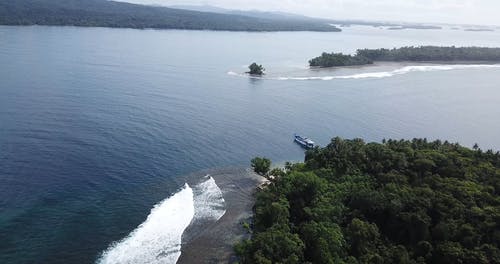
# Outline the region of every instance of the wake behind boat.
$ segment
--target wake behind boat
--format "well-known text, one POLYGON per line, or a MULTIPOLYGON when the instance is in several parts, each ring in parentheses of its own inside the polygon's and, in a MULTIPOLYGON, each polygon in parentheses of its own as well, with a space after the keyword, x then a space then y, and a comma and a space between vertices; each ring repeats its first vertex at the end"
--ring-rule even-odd
POLYGON ((299 135, 295 134, 294 135, 294 141, 296 142, 303 147, 307 149, 310 149, 315 147, 315 142, 306 137, 303 137, 299 135))

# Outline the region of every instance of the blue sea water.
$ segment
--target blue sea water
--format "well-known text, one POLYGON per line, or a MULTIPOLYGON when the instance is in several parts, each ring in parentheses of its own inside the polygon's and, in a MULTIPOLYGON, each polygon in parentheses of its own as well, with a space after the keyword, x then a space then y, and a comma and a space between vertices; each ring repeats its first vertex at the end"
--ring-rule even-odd
POLYGON ((469 32, 445 30, 417 30, 393 31, 364 27, 351 27, 340 33, 249 33, 194 31, 172 31, 34 26, 30 27, 0 27, 0 263, 93 263, 116 242, 142 232, 137 227, 148 219, 157 219, 164 208, 177 208, 166 199, 176 192, 180 196, 188 191, 182 175, 207 168, 231 166, 248 166, 249 160, 256 155, 269 157, 278 162, 303 159, 303 150, 291 141, 294 132, 302 133, 325 146, 333 136, 379 141, 385 138, 405 138, 422 137, 455 141, 471 147, 476 142, 483 148, 500 149, 500 67, 496 65, 479 65, 384 64, 367 67, 330 70, 309 70, 306 61, 324 51, 351 52, 358 48, 387 48, 410 45, 500 46, 500 34, 496 32, 469 32), (254 61, 263 64, 269 73, 262 79, 252 79, 243 75, 246 65, 254 61))

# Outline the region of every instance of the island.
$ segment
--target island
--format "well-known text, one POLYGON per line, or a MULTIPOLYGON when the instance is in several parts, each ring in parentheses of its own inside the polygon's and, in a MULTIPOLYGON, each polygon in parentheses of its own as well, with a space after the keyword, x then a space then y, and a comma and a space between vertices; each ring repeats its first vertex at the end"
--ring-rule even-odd
POLYGON ((376 62, 481 62, 500 62, 500 48, 478 47, 455 47, 423 46, 415 47, 405 47, 389 49, 360 49, 353 55, 348 55, 340 53, 324 53, 320 56, 310 60, 308 64, 312 67, 331 67, 348 66, 367 65, 376 62))
POLYGON ((427 25, 402 25, 398 26, 395 26, 386 28, 389 30, 397 30, 414 29, 420 29, 431 30, 435 30, 442 29, 442 27, 441 26, 427 25))
POLYGON ((248 67, 249 69, 248 74, 256 76, 260 76, 264 75, 265 69, 263 66, 258 64, 254 62, 248 67))
POLYGON ((469 29, 465 29, 464 31, 475 32, 494 32, 495 30, 491 28, 467 28, 469 29))
POLYGON ((278 17, 252 17, 244 14, 229 14, 210 12, 202 12, 184 9, 170 8, 159 6, 135 4, 115 1, 100 0, 16 0, 14 1, 0 1, 0 25, 40 25, 63 26, 98 27, 128 28, 143 29, 147 28, 162 29, 206 30, 241 31, 306 31, 329 32, 341 32, 339 28, 329 25, 326 21, 310 18, 298 19, 284 16, 278 17))
POLYGON ((484 151, 476 144, 472 149, 447 141, 419 139, 407 140, 384 140, 380 143, 367 143, 361 139, 348 140, 336 137, 326 147, 307 150, 304 163, 288 163, 282 168, 269 169, 268 163, 259 158, 252 161, 252 166, 262 174, 266 173, 269 182, 257 192, 254 210, 254 218, 250 226, 251 237, 240 242, 234 247, 241 263, 399 263, 403 264, 430 263, 500 263, 500 153, 490 150, 484 151))

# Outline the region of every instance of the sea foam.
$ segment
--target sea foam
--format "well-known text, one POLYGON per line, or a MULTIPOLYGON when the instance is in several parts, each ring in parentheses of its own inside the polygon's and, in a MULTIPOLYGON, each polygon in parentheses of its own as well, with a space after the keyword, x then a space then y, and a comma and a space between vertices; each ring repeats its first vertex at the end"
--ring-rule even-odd
POLYGON ((224 215, 226 211, 225 206, 225 201, 222 192, 218 186, 215 181, 211 176, 207 175, 207 180, 193 187, 194 197, 195 212, 193 221, 206 220, 210 220, 217 221, 224 215))
POLYGON ((489 68, 500 68, 500 64, 481 64, 475 65, 462 64, 458 65, 428 65, 406 66, 392 71, 374 72, 362 73, 349 75, 329 76, 298 77, 280 77, 272 78, 270 79, 283 80, 324 80, 326 81, 338 79, 355 79, 378 78, 385 78, 416 72, 446 71, 455 70, 466 69, 489 68))
POLYGON ((127 237, 120 241, 112 244, 102 255, 97 263, 107 264, 116 263, 175 263, 181 254, 181 240, 182 234, 189 224, 194 216, 194 207, 193 192, 187 183, 182 190, 161 202, 154 207, 146 220, 127 237))
POLYGON ((97 263, 104 264, 132 263, 136 264, 149 263, 176 263, 181 254, 181 246, 183 233, 189 225, 196 226, 208 221, 213 222, 221 218, 225 213, 225 203, 222 192, 213 178, 207 175, 203 182, 191 187, 187 184, 177 193, 154 206, 146 220, 133 231, 128 236, 122 240, 111 244, 108 249, 103 252, 97 263))
MULTIPOLYGON (((281 81, 290 80, 304 81, 313 80, 320 80, 327 81, 339 79, 348 79, 385 78, 416 72, 446 71, 454 70, 467 69, 499 68, 500 68, 500 64, 454 64, 452 65, 425 65, 407 66, 391 71, 371 72, 348 75, 319 76, 311 76, 297 77, 291 76, 269 77, 256 77, 261 79, 278 80, 283 80, 281 81)), ((233 72, 228 72, 229 75, 238 76, 247 76, 249 75, 240 74, 233 72)))

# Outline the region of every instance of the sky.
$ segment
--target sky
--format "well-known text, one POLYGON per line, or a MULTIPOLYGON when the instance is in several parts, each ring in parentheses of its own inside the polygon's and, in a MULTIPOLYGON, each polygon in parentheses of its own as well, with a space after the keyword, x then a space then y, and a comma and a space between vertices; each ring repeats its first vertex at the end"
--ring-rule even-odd
POLYGON ((487 25, 500 25, 500 0, 120 0, 134 3, 164 5, 211 5, 230 9, 274 11, 290 12, 309 16, 336 19, 360 19, 365 20, 434 23, 470 24, 487 25))

